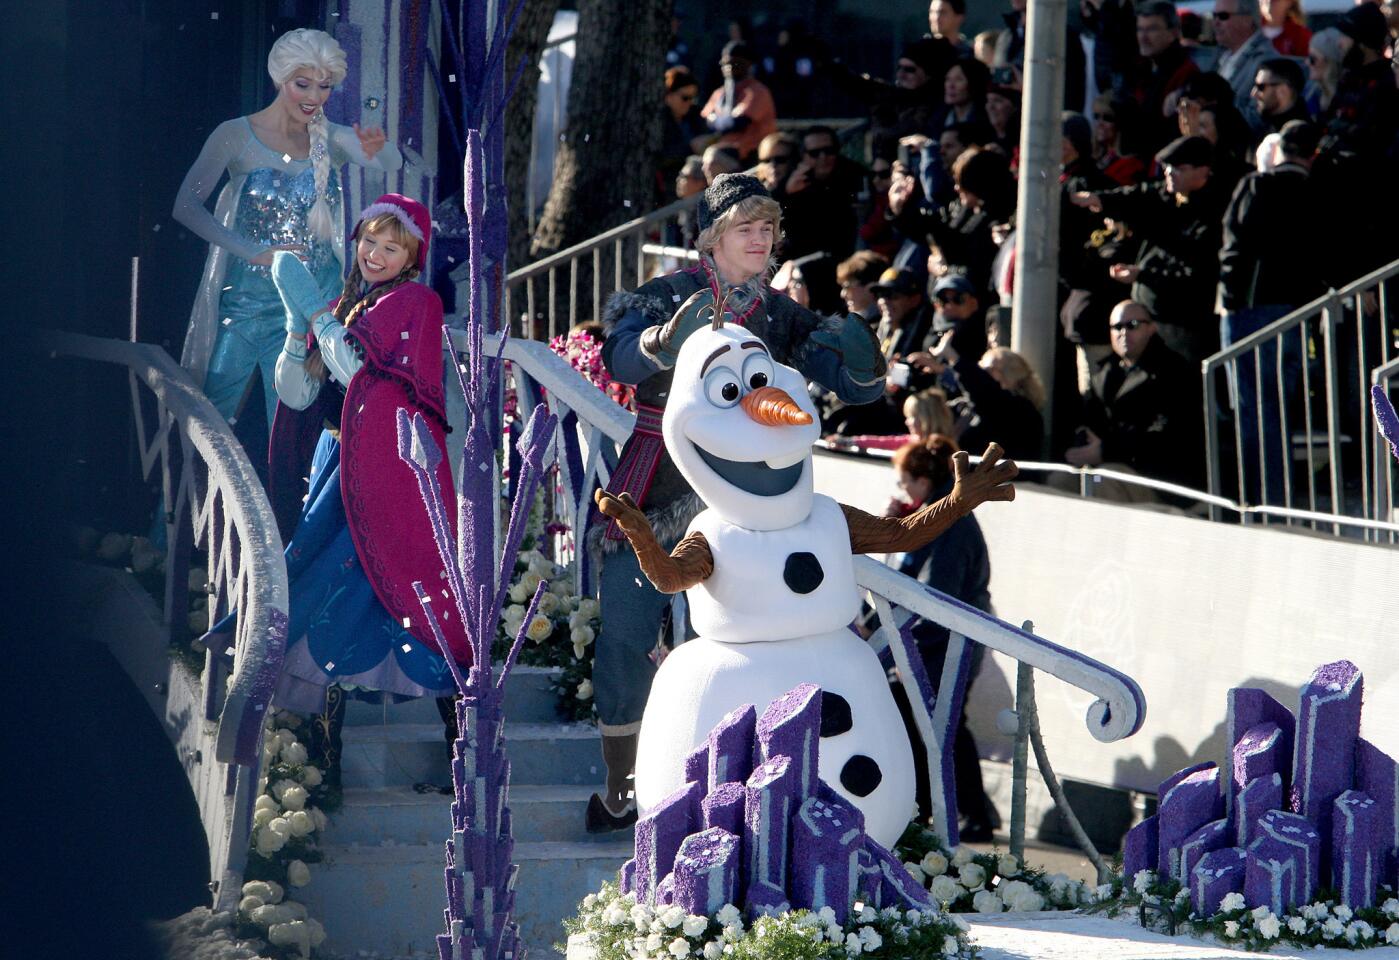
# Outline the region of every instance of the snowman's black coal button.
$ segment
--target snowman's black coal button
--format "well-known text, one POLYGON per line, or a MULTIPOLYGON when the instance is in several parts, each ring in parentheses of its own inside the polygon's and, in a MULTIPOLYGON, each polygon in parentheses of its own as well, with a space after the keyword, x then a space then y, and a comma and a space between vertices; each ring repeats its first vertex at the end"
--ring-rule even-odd
POLYGON ((820 736, 824 738, 836 736, 847 732, 853 728, 852 712, 848 701, 840 695, 823 689, 822 699, 820 736))
POLYGON ((882 780, 882 774, 876 761, 867 756, 857 754, 849 759, 844 765, 840 774, 841 785, 852 794, 858 797, 867 797, 878 787, 882 780))
POLYGON ((784 581, 791 590, 798 594, 808 594, 817 589, 825 577, 819 561, 813 553, 804 551, 790 554, 786 559, 783 575, 784 581))

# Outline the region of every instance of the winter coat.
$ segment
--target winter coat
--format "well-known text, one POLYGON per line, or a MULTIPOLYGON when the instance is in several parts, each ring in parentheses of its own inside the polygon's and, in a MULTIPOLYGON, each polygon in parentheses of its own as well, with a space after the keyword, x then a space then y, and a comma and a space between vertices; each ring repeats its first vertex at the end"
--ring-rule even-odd
POLYGON ((1330 284, 1338 282, 1332 242, 1313 242, 1313 238, 1330 238, 1331 204, 1321 196, 1306 167, 1288 162, 1269 173, 1254 173, 1244 177, 1237 187, 1224 217, 1219 279, 1219 308, 1225 312, 1270 305, 1300 306, 1324 294, 1330 284))
POLYGON ((1169 349, 1159 336, 1153 336, 1136 365, 1125 370, 1116 354, 1103 359, 1091 379, 1091 394, 1085 398, 1084 424, 1101 439, 1104 463, 1124 463, 1146 476, 1199 488, 1203 479, 1202 407, 1199 398, 1199 377, 1187 360, 1169 349))

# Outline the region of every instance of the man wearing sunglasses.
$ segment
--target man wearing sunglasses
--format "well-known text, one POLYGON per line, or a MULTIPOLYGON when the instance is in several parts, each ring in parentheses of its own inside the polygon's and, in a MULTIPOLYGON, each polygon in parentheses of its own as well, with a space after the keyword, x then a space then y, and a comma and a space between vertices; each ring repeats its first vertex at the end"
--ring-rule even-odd
POLYGON ((1264 125, 1252 96, 1254 80, 1263 63, 1276 57, 1276 50, 1262 30, 1258 0, 1216 0, 1213 15, 1214 35, 1223 52, 1215 69, 1229 83, 1235 94, 1235 104, 1253 129, 1260 133, 1264 132, 1264 125))
MULTIPOLYGON (((1184 358, 1169 349, 1159 335, 1149 309, 1137 302, 1125 299, 1112 310, 1109 326, 1113 354, 1101 361, 1091 380, 1091 391, 1085 399, 1084 418, 1073 445, 1064 452, 1065 461, 1076 466, 1108 466, 1198 488, 1203 475, 1199 429, 1198 381, 1184 358)), ((1095 496, 1138 501, 1157 499, 1140 489, 1105 483, 1095 486, 1095 496)))
POLYGON ((779 197, 786 219, 786 235, 781 255, 785 259, 796 259, 811 253, 825 252, 841 260, 853 252, 857 226, 854 203, 864 181, 864 170, 860 165, 841 155, 839 137, 831 127, 817 125, 810 128, 802 135, 800 160, 788 178, 779 197))
POLYGON ((720 62, 725 83, 712 93, 700 113, 711 130, 718 134, 717 143, 735 147, 745 163, 755 156, 759 144, 766 136, 777 131, 777 115, 772 95, 766 86, 749 75, 755 58, 751 48, 741 41, 734 40, 725 45, 720 62))

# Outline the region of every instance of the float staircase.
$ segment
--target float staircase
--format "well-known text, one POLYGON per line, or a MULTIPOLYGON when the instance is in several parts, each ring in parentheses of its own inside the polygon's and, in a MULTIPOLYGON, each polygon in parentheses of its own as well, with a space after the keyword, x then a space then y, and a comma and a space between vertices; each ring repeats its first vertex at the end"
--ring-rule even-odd
MULTIPOLYGON (((444 843, 450 832, 450 796, 417 793, 412 786, 419 782, 450 783, 442 723, 432 700, 384 706, 353 702, 348 705, 343 739, 344 805, 334 814, 322 840, 323 862, 312 866, 312 882, 296 894, 327 929, 326 955, 343 958, 436 956, 435 936, 443 930, 444 843)), ((561 919, 576 912, 578 902, 616 872, 633 851, 631 830, 597 837, 584 832, 584 814, 589 796, 604 781, 598 735, 593 725, 558 722, 549 669, 516 666, 507 682, 506 731, 512 768, 510 802, 519 874, 515 915, 531 958, 555 957, 553 944, 565 940, 561 919)))

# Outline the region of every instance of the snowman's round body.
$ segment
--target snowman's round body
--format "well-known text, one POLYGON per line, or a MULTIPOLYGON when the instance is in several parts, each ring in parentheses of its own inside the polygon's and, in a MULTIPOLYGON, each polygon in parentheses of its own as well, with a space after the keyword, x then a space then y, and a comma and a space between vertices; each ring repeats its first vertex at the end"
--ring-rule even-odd
POLYGON ((724 521, 713 509, 699 514, 689 529, 703 533, 714 559, 714 574, 688 592, 691 619, 700 638, 679 646, 664 662, 654 680, 641 727, 635 775, 636 800, 642 814, 683 784, 683 762, 727 713, 747 703, 759 711, 801 682, 815 683, 824 693, 819 775, 863 812, 868 836, 891 848, 914 813, 915 794, 912 752, 884 670, 872 648, 848 627, 860 608, 845 517, 834 500, 816 494, 806 517, 794 525, 773 530, 753 530, 724 521))

